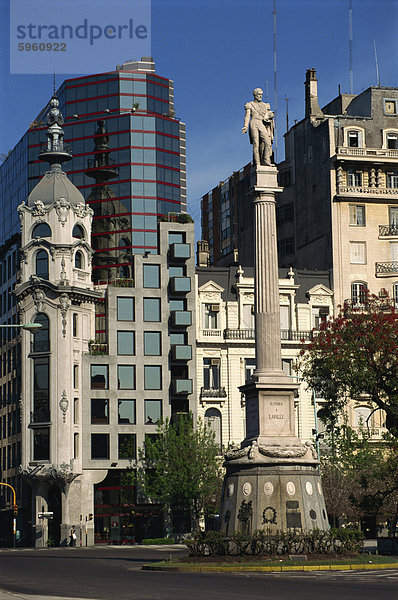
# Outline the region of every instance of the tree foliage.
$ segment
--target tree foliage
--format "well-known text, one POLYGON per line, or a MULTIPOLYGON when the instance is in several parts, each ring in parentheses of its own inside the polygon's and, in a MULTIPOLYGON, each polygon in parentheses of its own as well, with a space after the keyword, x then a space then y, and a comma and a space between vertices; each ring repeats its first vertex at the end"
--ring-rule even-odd
POLYGON ((382 298, 372 295, 368 295, 363 305, 344 305, 336 317, 324 323, 301 354, 298 367, 302 377, 309 385, 314 390, 326 400, 325 413, 329 422, 336 422, 339 413, 349 398, 355 399, 364 395, 378 407, 386 412, 386 426, 392 435, 398 436, 398 314, 392 301, 385 292, 382 298))
POLYGON ((346 426, 329 429, 321 446, 322 483, 327 511, 335 527, 341 519, 346 522, 359 522, 362 517, 375 517, 380 521, 389 521, 394 532, 397 518, 398 502, 398 445, 396 439, 389 435, 380 443, 371 442, 371 433, 366 429, 360 428, 357 432, 346 426))
POLYGON ((158 426, 158 435, 154 438, 147 438, 144 449, 139 452, 141 466, 139 470, 139 479, 145 493, 150 498, 160 503, 166 508, 172 508, 182 512, 187 515, 198 525, 200 517, 215 509, 215 505, 220 495, 222 484, 222 471, 219 457, 220 449, 215 440, 215 435, 213 431, 200 421, 195 425, 191 415, 179 419, 177 423, 171 423, 167 420, 158 426))

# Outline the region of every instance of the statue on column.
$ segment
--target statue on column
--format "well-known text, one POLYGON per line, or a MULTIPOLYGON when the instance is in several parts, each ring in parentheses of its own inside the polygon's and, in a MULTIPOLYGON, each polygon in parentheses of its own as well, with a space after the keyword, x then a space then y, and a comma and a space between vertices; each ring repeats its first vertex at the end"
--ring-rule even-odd
POLYGON ((253 161, 256 167, 261 166, 271 166, 272 145, 274 134, 274 113, 270 109, 270 104, 262 101, 263 92, 260 88, 256 88, 253 92, 254 100, 245 104, 245 111, 244 125, 242 129, 242 134, 245 134, 249 128, 250 143, 253 145, 253 161))

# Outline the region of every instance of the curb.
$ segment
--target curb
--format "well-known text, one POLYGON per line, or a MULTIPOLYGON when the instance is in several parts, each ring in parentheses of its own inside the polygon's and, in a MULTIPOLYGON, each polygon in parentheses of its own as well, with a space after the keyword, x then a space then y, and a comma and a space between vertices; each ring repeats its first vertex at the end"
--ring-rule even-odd
POLYGON ((275 566, 199 566, 194 565, 186 566, 162 566, 154 564, 146 564, 142 565, 142 570, 153 571, 193 572, 279 572, 328 571, 361 570, 383 570, 387 569, 398 568, 398 563, 389 563, 385 564, 364 564, 342 565, 313 565, 275 566))

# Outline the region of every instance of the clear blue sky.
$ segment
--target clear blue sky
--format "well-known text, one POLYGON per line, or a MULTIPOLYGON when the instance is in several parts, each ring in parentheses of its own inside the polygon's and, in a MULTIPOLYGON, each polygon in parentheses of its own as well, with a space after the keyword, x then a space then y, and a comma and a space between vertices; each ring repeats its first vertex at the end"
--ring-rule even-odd
MULTIPOLYGON (((187 125, 188 208, 199 225, 199 197, 250 160, 251 152, 247 137, 241 135, 244 103, 252 98, 252 89, 259 86, 268 91, 269 100, 274 107, 273 14, 273 0, 152 0, 152 54, 155 58, 157 73, 174 79, 176 113, 187 125)), ((343 92, 349 92, 350 82, 349 67, 348 20, 349 0, 277 0, 277 64, 278 160, 283 159, 283 135, 286 125, 286 96, 289 100, 289 121, 301 120, 304 109, 304 82, 306 68, 313 67, 317 69, 319 98, 321 106, 337 95, 339 83, 343 92)), ((352 0, 353 14, 353 52, 354 94, 376 83, 374 44, 375 39, 382 85, 398 87, 398 0, 352 0)), ((1 79, 0 94, 0 152, 6 152, 14 146, 52 93, 52 75, 9 75, 9 33, 8 0, 0 0, 1 79)), ((97 72, 111 69, 99 52, 97 72)), ((71 10, 79 10, 79 0, 70 0, 71 10)), ((61 75, 57 77, 57 87, 66 76, 61 75)), ((132 57, 122 54, 118 62, 132 57)))

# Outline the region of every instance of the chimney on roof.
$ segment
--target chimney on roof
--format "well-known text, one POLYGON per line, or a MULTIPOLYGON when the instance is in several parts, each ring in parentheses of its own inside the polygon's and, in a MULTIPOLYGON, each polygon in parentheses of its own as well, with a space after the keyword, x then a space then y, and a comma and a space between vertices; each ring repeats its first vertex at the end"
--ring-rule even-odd
POLYGON ((209 257, 209 245, 207 241, 205 240, 201 240, 197 242, 197 266, 200 267, 208 267, 210 262, 209 257))
POLYGON ((310 68, 306 70, 305 93, 305 117, 310 118, 312 122, 318 119, 322 119, 323 115, 318 102, 317 83, 316 72, 315 68, 310 68))

